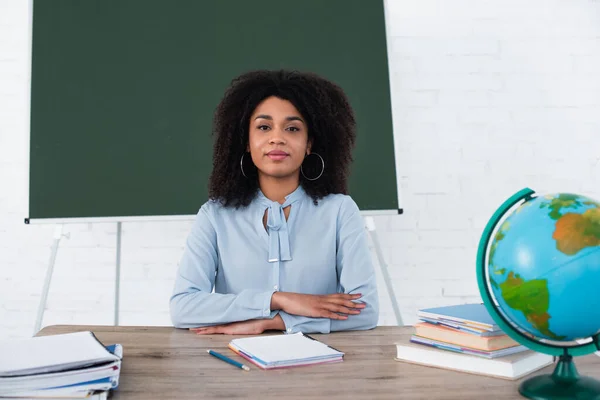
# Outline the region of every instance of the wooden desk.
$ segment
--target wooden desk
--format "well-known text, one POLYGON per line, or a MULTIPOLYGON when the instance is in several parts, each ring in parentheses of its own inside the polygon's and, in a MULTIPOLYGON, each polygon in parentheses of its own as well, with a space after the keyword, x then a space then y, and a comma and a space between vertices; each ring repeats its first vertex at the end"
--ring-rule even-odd
MULTIPOLYGON (((227 348, 228 341, 238 336, 213 335, 199 336, 189 331, 165 327, 62 326, 51 326, 43 329, 38 335, 45 335, 90 330, 105 344, 122 343, 124 351, 120 385, 113 395, 113 399, 200 399, 211 398, 293 399, 297 398, 322 399, 466 399, 487 398, 496 400, 521 398, 517 390, 520 381, 511 381, 415 365, 394 361, 396 341, 407 341, 413 327, 379 327, 370 331, 339 332, 326 335, 313 335, 318 339, 346 353, 342 363, 266 371, 250 364, 251 371, 245 372, 207 354, 209 348, 226 354, 235 359, 244 361, 227 348)), ((575 360, 580 373, 600 379, 600 358, 593 354, 575 360)), ((547 367, 537 373, 550 373, 554 367, 547 367)))

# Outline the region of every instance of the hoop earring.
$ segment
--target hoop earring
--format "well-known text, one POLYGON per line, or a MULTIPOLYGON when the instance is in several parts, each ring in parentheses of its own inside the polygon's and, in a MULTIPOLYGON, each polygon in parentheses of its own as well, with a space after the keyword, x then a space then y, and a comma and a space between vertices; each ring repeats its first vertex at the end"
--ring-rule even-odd
POLYGON ((243 166, 243 162, 245 154, 247 154, 248 153, 243 153, 241 158, 240 161, 240 168, 243 176, 248 179, 248 176, 245 174, 243 166))
POLYGON ((306 156, 304 160, 305 160, 311 155, 315 155, 319 157, 321 164, 322 168, 321 171, 316 178, 308 178, 305 174, 303 170, 303 167, 304 161, 301 165, 300 169, 302 176, 306 179, 310 181, 314 181, 318 179, 323 175, 325 167, 324 161, 322 157, 317 153, 310 153, 310 154, 306 156))

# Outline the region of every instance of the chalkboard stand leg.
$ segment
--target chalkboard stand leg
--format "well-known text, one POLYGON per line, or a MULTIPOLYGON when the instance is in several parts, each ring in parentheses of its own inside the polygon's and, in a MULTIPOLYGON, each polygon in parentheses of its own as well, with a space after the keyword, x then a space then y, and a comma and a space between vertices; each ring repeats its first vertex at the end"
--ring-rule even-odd
POLYGON ((402 319, 390 276, 387 266, 382 253, 377 233, 374 219, 370 216, 365 216, 365 225, 370 234, 376 253, 385 284, 386 284, 387 291, 391 301, 392 306, 398 326, 404 326, 402 319))
POLYGON ((114 323, 115 327, 119 325, 119 311, 120 289, 120 278, 121 256, 121 246, 122 226, 122 222, 117 222, 117 229, 116 260, 116 271, 115 284, 114 323))
POLYGON ((69 234, 63 235, 63 225, 59 223, 55 228, 53 237, 53 241, 50 258, 47 270, 37 314, 34 330, 34 335, 36 335, 40 330, 46 305, 50 284, 60 241, 63 236, 69 237, 69 234))

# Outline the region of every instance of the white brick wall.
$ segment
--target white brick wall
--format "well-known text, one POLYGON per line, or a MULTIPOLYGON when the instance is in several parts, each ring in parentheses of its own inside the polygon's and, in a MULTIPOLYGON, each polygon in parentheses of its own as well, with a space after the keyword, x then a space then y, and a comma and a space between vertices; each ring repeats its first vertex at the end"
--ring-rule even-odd
MULTIPOLYGON (((404 216, 376 217, 381 244, 405 323, 412 323, 419 307, 478 300, 474 263, 479 236, 490 215, 506 197, 527 186, 539 192, 576 191, 600 199, 600 2, 592 0, 419 0, 387 0, 386 8, 395 140, 404 216)), ((28 177, 28 0, 0 0, 0 338, 31 335, 52 240, 53 226, 25 225, 28 177)), ((62 239, 43 324, 112 324, 116 230, 115 224, 83 224, 65 226, 70 238, 62 239)), ((169 324, 168 303, 172 282, 190 222, 123 223, 121 324, 160 325, 169 324)), ((380 324, 394 324, 392 309, 380 275, 382 312, 380 324)))

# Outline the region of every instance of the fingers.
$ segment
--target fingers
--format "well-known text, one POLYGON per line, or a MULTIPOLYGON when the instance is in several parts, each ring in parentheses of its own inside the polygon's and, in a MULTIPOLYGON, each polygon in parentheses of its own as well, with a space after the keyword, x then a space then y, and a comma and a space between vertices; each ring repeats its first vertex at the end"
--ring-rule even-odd
POLYGON ((346 315, 340 315, 333 312, 325 311, 322 316, 323 318, 327 318, 335 320, 344 320, 348 319, 348 316, 346 315))
POLYGON ((327 313, 332 312, 337 314, 348 315, 359 315, 362 309, 366 308, 366 303, 359 303, 339 297, 333 297, 325 300, 321 305, 322 309, 327 313))
POLYGON ((340 299, 347 300, 356 300, 362 297, 361 293, 352 294, 342 293, 338 293, 334 294, 326 295, 323 297, 340 299))
POLYGON ((356 309, 352 307, 347 307, 340 305, 335 304, 331 304, 326 308, 329 310, 338 313, 356 315, 360 314, 360 310, 356 309))
POLYGON ((326 308, 332 311, 345 313, 348 314, 360 314, 360 310, 365 308, 366 304, 362 302, 357 302, 338 297, 336 298, 332 298, 327 301, 328 305, 326 308))
POLYGON ((358 309, 364 309, 366 306, 366 304, 362 302, 355 302, 348 300, 341 300, 337 299, 332 301, 332 303, 349 308, 358 309))

